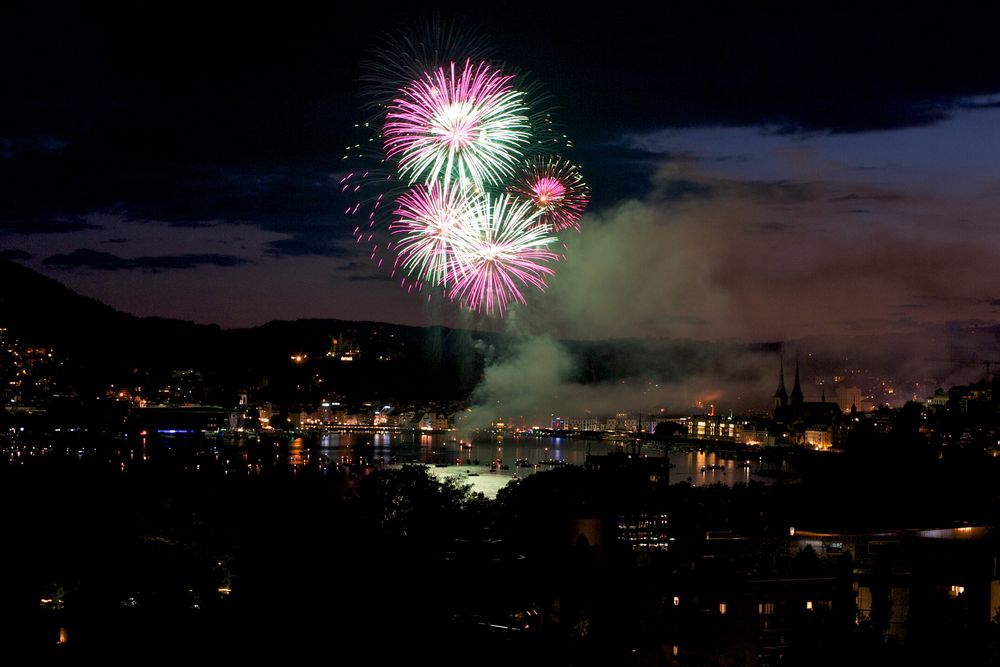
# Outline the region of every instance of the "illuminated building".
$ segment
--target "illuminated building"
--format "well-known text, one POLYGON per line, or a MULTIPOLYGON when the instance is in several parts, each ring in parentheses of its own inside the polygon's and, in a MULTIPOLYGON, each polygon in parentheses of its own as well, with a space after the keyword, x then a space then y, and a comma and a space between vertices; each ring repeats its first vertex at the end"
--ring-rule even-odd
POLYGON ((832 425, 820 426, 816 425, 805 430, 804 436, 805 444, 813 449, 822 450, 828 450, 833 448, 833 429, 832 425))
POLYGON ((565 428, 572 430, 585 431, 600 431, 603 427, 601 420, 594 417, 585 417, 581 418, 569 418, 565 420, 565 428))

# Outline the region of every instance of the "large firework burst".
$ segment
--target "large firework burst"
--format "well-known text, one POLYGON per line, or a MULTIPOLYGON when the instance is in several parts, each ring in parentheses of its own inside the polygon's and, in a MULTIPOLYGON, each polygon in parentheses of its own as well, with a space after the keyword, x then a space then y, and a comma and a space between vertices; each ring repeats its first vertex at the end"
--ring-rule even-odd
POLYGON ((545 226, 534 224, 540 214, 530 202, 517 200, 506 194, 497 196, 483 195, 471 202, 469 223, 456 228, 452 244, 454 252, 449 279, 449 297, 461 302, 473 311, 502 314, 510 301, 526 303, 522 290, 525 286, 544 290, 546 277, 553 275, 555 271, 548 265, 560 257, 549 249, 556 240, 545 226))
POLYGON ((403 271, 418 285, 446 286, 454 263, 453 243, 460 229, 474 223, 470 218, 475 208, 470 204, 466 191, 462 187, 445 183, 433 183, 429 186, 417 185, 397 199, 396 218, 390 226, 390 233, 400 235, 395 244, 397 258, 394 268, 403 271))
POLYGON ((529 201, 540 213, 538 220, 539 224, 549 225, 556 231, 562 231, 571 227, 579 229, 579 221, 589 201, 589 189, 584 182, 576 166, 562 158, 552 156, 537 158, 527 161, 522 171, 514 182, 508 186, 508 191, 523 200, 529 201))
POLYGON ((501 185, 513 172, 522 147, 530 141, 530 127, 522 93, 511 87, 512 77, 482 62, 475 64, 467 60, 463 67, 452 63, 447 67, 439 67, 403 89, 387 110, 383 134, 387 157, 397 160, 400 177, 409 183, 439 181, 470 181, 480 188, 501 185))

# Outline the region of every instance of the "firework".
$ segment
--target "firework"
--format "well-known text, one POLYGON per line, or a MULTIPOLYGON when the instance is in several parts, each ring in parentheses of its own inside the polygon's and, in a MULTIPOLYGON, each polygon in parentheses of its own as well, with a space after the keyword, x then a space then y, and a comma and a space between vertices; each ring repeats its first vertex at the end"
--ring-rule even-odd
POLYGON ((384 119, 385 110, 398 95, 400 90, 439 67, 447 67, 452 62, 460 62, 471 59, 479 62, 490 57, 492 53, 485 38, 474 29, 447 21, 443 21, 440 16, 431 16, 426 19, 404 27, 395 32, 382 35, 377 44, 370 49, 362 63, 361 79, 364 83, 365 109, 372 113, 368 120, 380 124, 384 119))
POLYGON ((484 42, 473 33, 444 26, 439 21, 419 29, 419 25, 386 37, 365 64, 367 121, 357 126, 362 137, 346 148, 351 164, 339 187, 351 200, 344 212, 361 220, 353 230, 357 243, 370 249, 370 258, 381 268, 386 261, 402 287, 448 298, 477 313, 502 316, 509 305, 526 303, 526 292, 544 289, 558 259, 559 231, 577 228, 590 196, 576 166, 554 155, 572 146, 555 121, 542 87, 508 66, 486 61, 489 54, 484 42))
POLYGON ((529 159, 520 175, 508 188, 509 192, 519 198, 530 202, 539 212, 538 223, 551 226, 555 231, 560 231, 573 227, 579 229, 579 221, 589 201, 589 189, 583 181, 577 168, 567 160, 556 157, 529 159))
POLYGON ((470 219, 474 208, 462 187, 433 183, 429 186, 419 185, 397 198, 396 218, 390 225, 390 233, 401 235, 395 242, 397 257, 394 268, 401 270, 419 284, 442 286, 447 284, 450 270, 454 264, 453 241, 462 228, 475 223, 470 219))
POLYGON ((548 264, 557 260, 559 256, 548 248, 557 241, 545 226, 536 224, 536 219, 540 214, 530 202, 517 200, 506 194, 498 196, 482 195, 470 201, 470 210, 464 224, 454 228, 448 295, 473 311, 489 314, 496 312, 502 315, 510 301, 526 303, 522 289, 529 287, 544 290, 546 277, 553 275, 554 271, 548 264))
POLYGON ((475 64, 467 60, 463 67, 452 63, 447 67, 439 67, 403 89, 387 110, 383 133, 386 156, 397 161, 400 178, 411 184, 438 181, 470 181, 481 189, 487 186, 499 186, 512 175, 522 147, 530 142, 530 127, 522 93, 512 88, 512 77, 482 62, 475 64))

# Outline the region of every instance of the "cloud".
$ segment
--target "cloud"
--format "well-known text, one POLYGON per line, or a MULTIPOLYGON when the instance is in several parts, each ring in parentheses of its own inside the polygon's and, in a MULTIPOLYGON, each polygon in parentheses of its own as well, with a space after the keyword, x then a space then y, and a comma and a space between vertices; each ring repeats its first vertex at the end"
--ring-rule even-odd
POLYGON ((885 201, 894 201, 902 198, 901 194, 886 192, 877 192, 862 194, 852 192, 845 195, 834 197, 830 201, 862 201, 866 200, 885 201))
POLYGON ((342 272, 350 271, 350 272, 367 270, 371 270, 371 265, 369 262, 355 261, 350 261, 335 268, 335 271, 342 272))
POLYGON ((18 261, 26 261, 32 259, 32 254, 26 251, 18 249, 6 249, 4 250, 0 250, 0 258, 18 261))
POLYGON ((1000 107, 1000 94, 996 93, 979 95, 960 98, 957 103, 961 108, 980 109, 996 108, 1000 107))
POLYGON ((204 265, 223 267, 231 267, 247 264, 248 260, 231 255, 213 254, 192 254, 123 258, 113 254, 87 249, 79 249, 67 254, 57 254, 47 257, 42 264, 60 268, 84 268, 103 271, 141 270, 152 271, 189 269, 204 265))
POLYGON ((343 273, 352 273, 345 278, 350 282, 377 281, 396 281, 396 279, 384 273, 379 272, 375 265, 367 261, 350 261, 335 268, 335 271, 343 273))
POLYGON ((43 260, 43 265, 65 268, 86 268, 102 270, 124 270, 137 268, 131 261, 112 254, 86 249, 79 249, 67 254, 58 254, 52 255, 43 260))
POLYGON ((497 419, 524 421, 526 426, 547 425, 551 415, 581 417, 589 415, 601 418, 621 412, 651 414, 680 413, 699 403, 706 409, 712 404, 745 410, 766 405, 778 368, 776 347, 709 344, 678 341, 637 340, 587 343, 555 340, 547 335, 523 337, 486 368, 483 379, 473 395, 473 407, 461 417, 458 427, 465 431, 486 427, 497 419))
POLYGON ((348 229, 335 227, 302 230, 285 239, 274 240, 267 244, 266 252, 271 255, 295 257, 313 255, 342 258, 365 255, 365 249, 356 246, 347 233, 348 229))
POLYGON ((0 220, 0 233, 28 235, 41 234, 63 234, 89 230, 101 229, 100 225, 95 225, 81 218, 61 219, 48 219, 37 221, 15 220, 0 220))
POLYGON ((30 136, 8 137, 0 137, 0 158, 9 159, 20 154, 38 152, 53 152, 65 149, 68 144, 66 140, 53 136, 42 136, 32 135, 30 136))
POLYGON ((352 282, 361 281, 395 281, 395 279, 387 275, 382 275, 375 274, 371 275, 353 275, 348 277, 347 280, 352 282))
POLYGON ((152 161, 147 154, 134 154, 134 147, 117 146, 122 137, 100 137, 73 148, 68 156, 61 153, 30 159, 0 160, 0 197, 5 203, 5 216, 0 219, 0 233, 37 234, 65 233, 96 228, 86 220, 98 215, 116 215, 138 223, 168 224, 179 234, 226 224, 246 225, 285 235, 286 239, 271 245, 272 254, 298 256, 310 254, 336 256, 344 254, 336 241, 350 235, 343 214, 345 206, 330 165, 317 161, 296 164, 216 165, 206 162, 178 163, 174 160, 152 161), (116 144, 108 148, 104 140, 116 144))
POLYGON ((888 311, 897 304, 932 301, 926 317, 940 321, 958 309, 975 315, 983 304, 955 300, 1000 281, 996 265, 996 232, 984 232, 977 240, 955 233, 931 216, 904 231, 898 230, 888 221, 869 216, 872 221, 859 227, 855 215, 841 211, 821 197, 792 211, 757 201, 719 199, 695 204, 658 201, 630 202, 585 219, 582 232, 567 238, 567 259, 559 266, 547 292, 534 298, 535 307, 516 314, 534 329, 592 338, 652 336, 770 340, 844 330, 846 321, 872 321, 888 321, 888 311))
POLYGON ((575 365, 571 356, 561 344, 549 338, 539 337, 525 340, 515 347, 510 356, 486 368, 483 380, 474 392, 473 401, 476 408, 461 421, 461 429, 475 429, 488 426, 493 419, 506 415, 528 415, 535 417, 554 406, 560 398, 560 391, 566 384, 575 365))

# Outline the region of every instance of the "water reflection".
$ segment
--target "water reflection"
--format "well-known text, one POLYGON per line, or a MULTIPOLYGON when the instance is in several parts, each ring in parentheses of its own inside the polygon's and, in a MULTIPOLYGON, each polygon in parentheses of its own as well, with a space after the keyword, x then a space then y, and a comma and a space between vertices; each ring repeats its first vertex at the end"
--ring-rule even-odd
MULTIPOLYGON (((558 438, 525 437, 468 441, 444 435, 376 432, 332 432, 299 437, 217 438, 192 434, 111 439, 84 433, 68 437, 53 437, 42 443, 17 440, 0 442, 0 460, 11 466, 45 464, 111 466, 122 470, 151 465, 177 468, 198 473, 252 476, 283 470, 292 474, 343 472, 340 468, 421 463, 430 465, 441 475, 492 476, 509 480, 561 465, 584 465, 589 454, 602 455, 624 449, 620 443, 558 438)), ((698 486, 716 483, 731 484, 755 480, 767 483, 774 478, 757 475, 765 468, 760 459, 705 450, 670 450, 670 484, 685 482, 698 486)), ((642 455, 664 457, 664 450, 646 446, 642 455)), ((780 469, 787 472, 787 463, 783 461, 780 469)))

